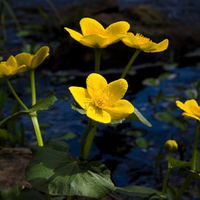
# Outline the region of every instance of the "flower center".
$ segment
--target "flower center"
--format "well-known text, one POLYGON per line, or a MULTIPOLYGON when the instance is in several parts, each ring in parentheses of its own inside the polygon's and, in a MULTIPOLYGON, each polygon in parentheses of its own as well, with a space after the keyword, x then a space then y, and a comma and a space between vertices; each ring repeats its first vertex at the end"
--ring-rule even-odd
POLYGON ((96 90, 94 93, 93 100, 93 104, 97 107, 101 109, 106 108, 104 107, 108 105, 108 99, 109 101, 108 95, 107 93, 102 91, 103 90, 96 90))
POLYGON ((93 29, 88 30, 86 31, 86 35, 97 34, 103 36, 108 36, 108 35, 105 30, 93 29))
POLYGON ((136 33, 136 35, 135 36, 138 42, 138 43, 142 44, 151 42, 151 40, 149 38, 145 37, 141 34, 140 33, 136 33))

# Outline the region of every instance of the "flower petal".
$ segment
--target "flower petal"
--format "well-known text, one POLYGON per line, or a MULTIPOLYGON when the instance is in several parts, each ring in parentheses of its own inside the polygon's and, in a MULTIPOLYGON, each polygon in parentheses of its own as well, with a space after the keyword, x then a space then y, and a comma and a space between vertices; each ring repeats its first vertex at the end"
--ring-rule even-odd
POLYGON ((110 105, 111 105, 117 101, 118 101, 122 98, 123 98, 128 88, 128 84, 126 80, 121 78, 122 79, 119 79, 110 83, 109 83, 107 87, 109 100, 108 100, 110 105))
POLYGON ((21 53, 15 56, 17 63, 19 66, 24 65, 25 65, 29 68, 30 68, 32 59, 33 56, 31 54, 27 53, 21 53))
POLYGON ((123 119, 130 115, 132 112, 133 114, 134 108, 133 106, 129 101, 125 100, 121 100, 119 101, 118 101, 110 107, 105 108, 104 110, 110 114, 111 118, 111 120, 118 120, 123 119))
POLYGON ((109 123, 111 122, 111 118, 110 114, 106 112, 106 111, 96 107, 92 105, 91 104, 88 108, 87 113, 86 113, 89 118, 95 121, 103 123, 109 123))
POLYGON ((79 42, 85 46, 91 47, 94 48, 102 48, 100 49, 107 47, 107 46, 109 43, 109 39, 106 37, 102 36, 98 34, 90 34, 92 35, 85 36, 80 39, 79 42))
POLYGON ((160 52, 166 50, 167 49, 169 44, 169 40, 167 39, 164 40, 159 43, 158 44, 154 43, 156 47, 156 49, 151 49, 147 51, 151 53, 157 52, 160 52))
POLYGON ((103 91, 106 87, 107 86, 107 82, 105 78, 99 74, 95 73, 93 73, 89 75, 86 80, 87 88, 88 92, 92 99, 94 93, 98 90, 99 90, 103 91))
POLYGON ((176 105, 181 109, 185 111, 187 113, 192 114, 192 113, 189 107, 190 107, 191 103, 197 105, 198 107, 198 104, 194 102, 197 102, 195 100, 191 101, 193 100, 189 100, 184 103, 186 104, 181 103, 183 102, 177 101, 176 100, 176 105))
POLYGON ((127 31, 128 31, 130 27, 129 23, 128 23, 124 21, 119 21, 121 22, 117 22, 112 24, 106 28, 106 31, 109 37, 109 44, 111 44, 117 42, 123 38, 126 37, 127 31))
POLYGON ((34 69, 40 65, 49 54, 49 48, 48 46, 44 46, 40 48, 36 53, 32 60, 31 67, 33 69, 34 69))
POLYGON ((71 93, 76 101, 83 109, 87 110, 89 105, 91 102, 91 98, 86 89, 81 87, 78 87, 72 86, 70 87, 69 88, 69 89, 71 93))
POLYGON ((104 27, 97 21, 95 19, 89 18, 83 18, 82 20, 81 18, 80 25, 82 32, 83 36, 89 35, 93 33, 97 33, 103 31, 105 31, 104 27))
POLYGON ((5 64, 7 62, 3 62, 1 63, 0 64, 0 78, 6 76, 10 75, 11 72, 9 67, 5 64))
POLYGON ((6 65, 11 66, 14 68, 18 67, 17 66, 17 62, 14 56, 11 55, 6 62, 6 65))
POLYGON ((122 42, 126 45, 132 48, 138 48, 139 46, 138 47, 138 42, 133 33, 132 32, 128 32, 126 37, 124 38, 122 38, 122 42))
POLYGON ((74 39, 79 42, 79 40, 84 36, 78 32, 73 30, 66 27, 65 26, 65 30, 69 32, 70 36, 74 39))
POLYGON ((200 121, 200 118, 192 114, 191 114, 184 112, 182 115, 187 118, 192 118, 200 121))

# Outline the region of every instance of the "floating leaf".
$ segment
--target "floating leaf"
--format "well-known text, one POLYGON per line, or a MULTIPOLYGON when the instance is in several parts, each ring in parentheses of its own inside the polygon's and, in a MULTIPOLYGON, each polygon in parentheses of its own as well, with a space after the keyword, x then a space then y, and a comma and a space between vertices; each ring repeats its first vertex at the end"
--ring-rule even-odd
POLYGON ((138 136, 142 136, 142 132, 138 130, 134 130, 136 131, 128 131, 128 135, 130 135, 138 137, 138 136))
POLYGON ((152 197, 157 198, 163 197, 165 196, 161 195, 161 192, 151 188, 139 186, 133 185, 134 186, 121 187, 123 188, 118 187, 114 187, 114 191, 119 193, 133 197, 149 199, 152 197))
POLYGON ((41 111, 46 110, 57 100, 55 96, 53 91, 52 91, 48 93, 44 98, 40 100, 33 106, 30 109, 26 110, 20 111, 6 118, 0 122, 0 127, 3 127, 8 121, 12 121, 17 119, 20 115, 29 115, 29 114, 34 112, 37 111, 41 111))
POLYGON ((146 125, 150 127, 152 126, 142 114, 134 107, 134 112, 126 118, 127 120, 138 121, 139 121, 146 125))
POLYGON ((144 80, 143 83, 144 85, 151 86, 158 86, 160 82, 158 79, 152 78, 148 78, 144 80))
POLYGON ((168 72, 164 72, 166 73, 161 73, 163 74, 159 75, 158 79, 161 81, 166 79, 170 77, 171 75, 172 74, 168 72))
POLYGON ((145 148, 144 149, 148 148, 148 144, 147 140, 146 140, 143 138, 137 138, 135 141, 137 145, 141 148, 145 148))
POLYGON ((33 156, 26 171, 26 177, 30 184, 38 190, 47 193, 51 195, 57 195, 76 196, 74 195, 96 198, 102 198, 106 196, 112 190, 114 186, 110 178, 110 171, 101 163, 97 161, 90 162, 86 162, 82 163, 72 158, 68 155, 69 145, 63 141, 59 142, 54 140, 47 143, 42 147, 37 146, 32 148, 33 156))
POLYGON ((177 160, 171 157, 167 156, 166 159, 167 161, 171 163, 173 169, 174 168, 183 168, 191 166, 191 163, 184 161, 177 160))

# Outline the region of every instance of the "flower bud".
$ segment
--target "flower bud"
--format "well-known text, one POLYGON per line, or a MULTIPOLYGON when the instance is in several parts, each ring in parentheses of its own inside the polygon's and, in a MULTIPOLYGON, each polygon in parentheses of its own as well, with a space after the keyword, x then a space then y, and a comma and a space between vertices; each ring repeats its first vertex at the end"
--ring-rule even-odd
POLYGON ((166 141, 166 142, 164 146, 167 151, 172 152, 176 151, 178 149, 178 145, 176 141, 174 140, 170 140, 166 141))

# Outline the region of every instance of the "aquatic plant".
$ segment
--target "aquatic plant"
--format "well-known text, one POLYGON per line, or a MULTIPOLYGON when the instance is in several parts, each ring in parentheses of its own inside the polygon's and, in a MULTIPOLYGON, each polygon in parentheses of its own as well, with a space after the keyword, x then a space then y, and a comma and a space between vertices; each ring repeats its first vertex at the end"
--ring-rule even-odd
MULTIPOLYGON (((81 196, 95 198, 103 198, 112 191, 122 194, 141 199, 148 199, 157 198, 162 199, 166 198, 176 200, 180 199, 192 179, 200 179, 199 175, 200 167, 196 161, 198 137, 200 124, 199 119, 199 106, 195 100, 189 100, 184 104, 179 101, 176 102, 178 107, 185 111, 182 116, 197 119, 197 123, 191 162, 182 161, 172 158, 172 153, 178 149, 178 145, 175 140, 169 140, 165 143, 165 147, 169 154, 166 158, 168 163, 166 176, 163 185, 162 191, 152 188, 134 185, 135 186, 119 187, 115 186, 110 177, 111 172, 105 165, 98 161, 90 161, 89 158, 90 151, 99 123, 112 124, 123 123, 124 120, 138 121, 151 128, 151 123, 137 110, 137 105, 133 105, 127 100, 122 99, 125 95, 128 88, 128 84, 125 77, 134 61, 141 51, 154 53, 166 50, 168 46, 168 38, 159 43, 155 43, 140 34, 127 33, 130 26, 127 22, 117 22, 109 26, 105 29, 100 23, 93 19, 89 18, 85 18, 80 21, 82 30, 82 34, 68 28, 65 28, 73 38, 83 45, 91 47, 95 49, 95 60, 94 73, 91 73, 86 79, 86 88, 75 86, 68 87, 75 101, 71 104, 72 109, 88 117, 89 121, 87 127, 81 136, 79 157, 77 160, 69 154, 70 147, 66 142, 57 140, 43 141, 37 117, 37 112, 47 110, 57 99, 52 91, 42 99, 37 101, 36 96, 34 69, 40 65, 49 54, 49 47, 46 46, 42 47, 33 55, 26 53, 21 53, 15 56, 11 56, 8 60, 0 63, 0 71, 1 77, 4 77, 11 91, 18 102, 24 110, 19 111, 0 121, 0 127, 2 130, 9 121, 14 121, 21 115, 28 115, 32 120, 37 140, 38 145, 32 147, 33 156, 26 170, 26 177, 28 181, 36 191, 35 194, 31 189, 27 196, 26 191, 21 188, 15 188, 11 191, 17 199, 27 199, 29 194, 39 195, 37 191, 45 193, 45 196, 40 196, 41 199, 53 199, 54 196, 58 196, 62 199, 70 199, 76 196, 81 196), (106 80, 100 73, 100 58, 102 49, 121 40, 128 46, 136 49, 136 51, 128 63, 119 79, 108 84, 106 80), (32 106, 29 108, 25 105, 16 93, 9 80, 9 76, 14 74, 21 73, 28 70, 30 74, 32 97, 32 106), (188 173, 188 175, 180 188, 172 197, 167 194, 168 182, 171 170, 176 168, 183 169, 188 173)), ((162 96, 162 90, 154 99, 153 104, 157 104, 162 96)), ((6 197, 5 192, 1 192, 0 197, 6 197)))

